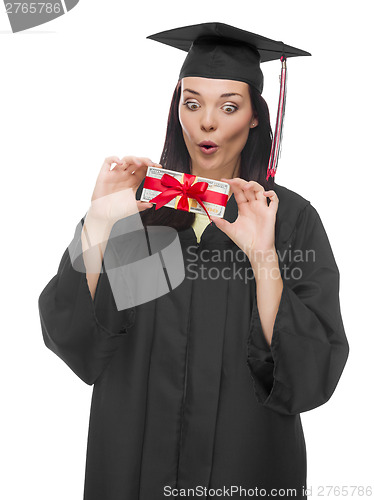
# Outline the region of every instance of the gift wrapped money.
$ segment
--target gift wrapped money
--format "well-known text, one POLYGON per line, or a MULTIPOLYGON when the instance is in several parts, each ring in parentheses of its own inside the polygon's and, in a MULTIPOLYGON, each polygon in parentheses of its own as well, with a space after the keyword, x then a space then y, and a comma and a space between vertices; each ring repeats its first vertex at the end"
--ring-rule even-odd
POLYGON ((170 208, 208 215, 209 219, 211 215, 223 218, 230 188, 228 183, 180 172, 149 166, 146 175, 140 200, 157 204, 155 209, 165 206, 170 208))

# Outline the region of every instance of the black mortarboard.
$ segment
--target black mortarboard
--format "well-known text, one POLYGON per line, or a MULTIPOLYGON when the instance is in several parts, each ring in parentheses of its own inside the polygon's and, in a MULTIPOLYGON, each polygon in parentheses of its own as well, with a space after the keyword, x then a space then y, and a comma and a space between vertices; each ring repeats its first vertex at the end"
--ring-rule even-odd
POLYGON ((285 106, 286 88, 286 59, 290 57, 311 55, 310 53, 285 44, 280 41, 275 41, 253 33, 220 22, 211 22, 177 28, 150 35, 148 38, 188 52, 179 74, 179 79, 190 76, 210 78, 236 80, 246 82, 262 93, 263 87, 263 76, 259 63, 279 59, 282 63, 282 68, 280 92, 276 125, 271 153, 269 161, 267 178, 275 175, 279 155, 285 106))

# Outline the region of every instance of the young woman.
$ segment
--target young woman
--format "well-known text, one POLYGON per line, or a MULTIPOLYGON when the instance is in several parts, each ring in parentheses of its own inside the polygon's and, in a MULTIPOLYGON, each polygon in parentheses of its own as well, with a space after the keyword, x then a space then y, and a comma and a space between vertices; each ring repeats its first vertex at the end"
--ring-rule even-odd
MULTIPOLYGON (((164 147, 159 164, 140 156, 108 157, 101 168, 87 214, 78 225, 72 244, 73 252, 65 251, 56 276, 48 283, 38 299, 44 342, 85 382, 93 387, 86 465, 85 500, 157 499, 190 495, 208 497, 230 492, 230 497, 259 496, 305 498, 306 479, 306 453, 300 413, 324 404, 332 395, 346 363, 349 350, 339 307, 339 272, 319 214, 307 199, 266 177, 272 137, 267 105, 253 84, 236 79, 186 75, 179 79, 172 99, 164 147), (179 285, 153 299, 118 311, 107 269, 102 269, 104 255, 111 251, 115 229, 137 217, 139 210, 144 229, 170 227, 177 231, 186 275, 179 285), (223 219, 214 217, 211 225, 207 216, 140 202, 147 166, 155 166, 230 183, 230 193, 223 219), (217 144, 212 152, 202 145, 206 140, 217 144)), ((113 255, 126 254, 129 247, 120 238, 113 255)), ((128 243, 135 233, 125 234, 128 243)))

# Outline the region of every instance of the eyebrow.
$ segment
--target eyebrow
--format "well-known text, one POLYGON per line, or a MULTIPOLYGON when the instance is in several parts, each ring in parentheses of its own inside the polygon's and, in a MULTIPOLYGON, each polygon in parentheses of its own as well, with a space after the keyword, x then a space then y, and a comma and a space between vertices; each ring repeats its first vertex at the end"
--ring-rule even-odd
MULTIPOLYGON (((224 97, 237 96, 244 97, 241 94, 237 93, 225 93, 220 96, 220 97, 224 97)), ((200 96, 200 93, 191 89, 187 89, 189 88, 183 90, 185 91, 182 92, 186 92, 187 91, 193 94, 200 96)))

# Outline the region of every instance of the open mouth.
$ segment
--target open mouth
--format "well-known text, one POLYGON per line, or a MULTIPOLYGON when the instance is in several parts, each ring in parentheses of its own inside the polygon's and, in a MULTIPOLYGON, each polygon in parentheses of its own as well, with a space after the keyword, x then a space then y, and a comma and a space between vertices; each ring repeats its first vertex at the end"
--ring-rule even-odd
POLYGON ((207 154, 212 154, 218 150, 218 146, 214 144, 201 144, 199 146, 202 152, 206 153, 207 154))

